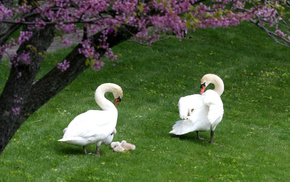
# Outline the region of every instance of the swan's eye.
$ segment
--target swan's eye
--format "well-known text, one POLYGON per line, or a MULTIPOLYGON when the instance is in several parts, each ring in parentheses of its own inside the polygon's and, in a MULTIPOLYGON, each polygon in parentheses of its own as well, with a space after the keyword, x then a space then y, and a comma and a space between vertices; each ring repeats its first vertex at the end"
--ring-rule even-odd
POLYGON ((205 81, 204 83, 200 85, 200 88, 206 87, 205 81))

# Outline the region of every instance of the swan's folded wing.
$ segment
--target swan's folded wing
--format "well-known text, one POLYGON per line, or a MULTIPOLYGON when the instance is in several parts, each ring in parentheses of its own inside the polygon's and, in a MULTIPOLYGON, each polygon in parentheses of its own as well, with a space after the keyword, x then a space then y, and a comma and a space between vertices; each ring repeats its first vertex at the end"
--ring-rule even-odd
POLYGON ((210 123, 213 124, 217 122, 220 122, 223 116, 224 111, 222 106, 218 105, 210 105, 209 108, 208 116, 207 117, 210 123))
POLYGON ((188 119, 189 116, 191 116, 193 110, 197 108, 201 103, 201 95, 197 94, 193 94, 195 95, 191 95, 183 97, 180 98, 178 104, 179 110, 179 114, 181 119, 188 119))
POLYGON ((73 119, 69 125, 88 125, 93 124, 98 126, 99 127, 106 125, 114 120, 117 120, 117 113, 113 113, 111 114, 110 112, 99 110, 88 110, 88 111, 77 116, 73 119))
POLYGON ((113 131, 115 127, 114 123, 117 123, 112 120, 116 120, 116 117, 107 114, 106 112, 102 111, 95 110, 91 110, 77 116, 69 125, 66 130, 64 134, 64 137, 75 137, 75 136, 79 137, 88 138, 95 137, 102 138, 106 137, 113 132, 113 131))
POLYGON ((209 107, 208 117, 207 115, 207 117, 210 122, 211 123, 220 122, 222 118, 224 112, 223 108, 223 104, 221 99, 219 95, 214 91, 210 90, 208 90, 203 96, 203 103, 209 107))

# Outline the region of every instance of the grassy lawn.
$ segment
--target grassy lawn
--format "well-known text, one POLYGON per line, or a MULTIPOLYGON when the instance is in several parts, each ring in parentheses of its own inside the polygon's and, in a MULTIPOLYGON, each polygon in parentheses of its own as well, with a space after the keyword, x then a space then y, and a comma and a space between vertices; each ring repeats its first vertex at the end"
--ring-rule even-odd
MULTIPOLYGON (((133 43, 124 43, 113 49, 119 56, 118 64, 107 62, 104 68, 97 72, 89 69, 70 85, 29 118, 22 126, 10 142, 0 157, 0 181, 127 181, 286 181, 290 179, 289 140, 289 102, 289 70, 290 52, 289 48, 278 45, 256 27, 246 24, 228 29, 214 29, 198 30, 189 34, 190 38, 180 41, 174 38, 159 42, 151 46, 144 46, 133 43), (123 153, 116 153, 108 146, 101 146, 101 157, 84 155, 82 147, 57 142, 62 136, 62 131, 75 116, 90 109, 99 109, 94 100, 94 91, 101 83, 112 82, 120 85, 124 92, 124 98, 118 105, 119 117, 114 141, 124 140, 136 145, 136 150, 123 153), (225 113, 222 121, 215 131, 214 142, 219 145, 209 144, 210 132, 201 132, 200 136, 207 140, 197 140, 195 132, 180 136, 175 136, 168 133, 179 118, 177 103, 181 96, 199 93, 200 79, 205 73, 215 73, 222 78, 225 84, 225 91, 222 97, 225 113)), ((43 75, 65 55, 65 49, 49 55, 39 76, 43 75)), ((0 70, 0 91, 4 85, 2 81, 8 76, 7 66, 1 65, 0 70)), ((88 152, 95 152, 95 146, 88 146, 88 152)), ((107 98, 113 101, 113 96, 108 93, 107 98)))

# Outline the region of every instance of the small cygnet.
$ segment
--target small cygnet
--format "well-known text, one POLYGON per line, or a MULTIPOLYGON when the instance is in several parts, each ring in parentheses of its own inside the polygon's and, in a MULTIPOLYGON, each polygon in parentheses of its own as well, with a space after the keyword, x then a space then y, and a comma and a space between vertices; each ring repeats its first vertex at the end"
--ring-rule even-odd
POLYGON ((136 148, 136 146, 132 144, 128 143, 124 140, 121 142, 121 146, 126 150, 135 150, 136 148))

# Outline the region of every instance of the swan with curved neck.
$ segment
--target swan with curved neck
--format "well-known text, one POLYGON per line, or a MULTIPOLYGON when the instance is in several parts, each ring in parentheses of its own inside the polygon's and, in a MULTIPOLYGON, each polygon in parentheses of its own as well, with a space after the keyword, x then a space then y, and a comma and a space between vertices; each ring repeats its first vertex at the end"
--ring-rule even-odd
POLYGON ((183 97, 181 97, 178 104, 180 117, 182 120, 176 122, 172 129, 171 133, 178 135, 182 135, 191 132, 196 131, 198 139, 200 139, 198 131, 206 131, 211 130, 211 137, 209 142, 212 143, 215 128, 221 121, 224 113, 222 101, 220 97, 224 91, 224 84, 221 78, 214 74, 207 74, 202 77, 201 82, 201 89, 200 94, 196 94, 183 97), (215 86, 214 90, 209 90, 205 91, 205 89, 211 82, 215 86))
POLYGON ((103 109, 101 110, 90 110, 75 117, 70 123, 67 128, 64 129, 64 133, 63 138, 57 141, 65 142, 71 144, 84 146, 83 147, 85 154, 87 154, 86 147, 87 145, 96 144, 96 152, 99 157, 99 148, 102 143, 109 144, 112 140, 116 130, 115 129, 117 122, 118 112, 115 106, 120 102, 123 96, 123 92, 121 87, 116 84, 112 83, 104 83, 97 88, 95 92, 95 100, 98 105, 103 109), (115 99, 115 105, 107 99, 105 97, 105 93, 112 92, 115 99))

